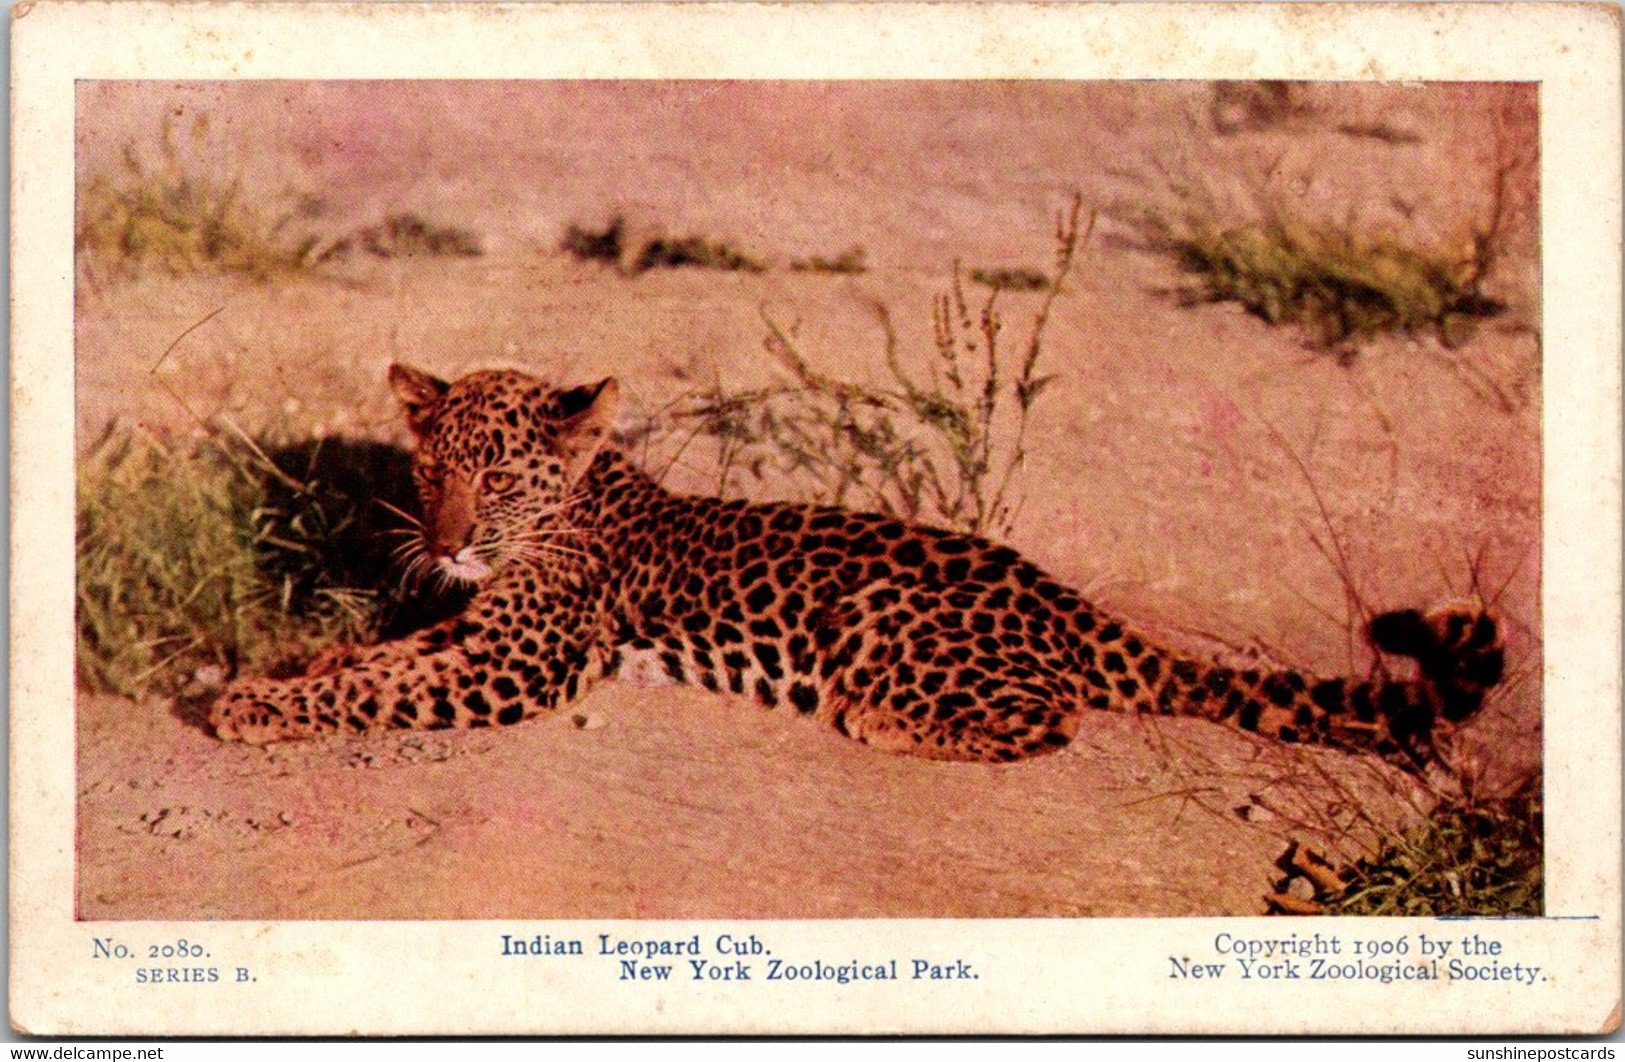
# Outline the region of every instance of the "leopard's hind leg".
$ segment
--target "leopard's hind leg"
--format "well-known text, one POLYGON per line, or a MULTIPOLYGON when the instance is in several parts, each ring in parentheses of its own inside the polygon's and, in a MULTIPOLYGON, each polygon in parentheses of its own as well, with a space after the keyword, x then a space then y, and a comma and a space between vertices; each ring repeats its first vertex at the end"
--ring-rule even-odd
POLYGON ((923 696, 906 708, 862 700, 850 700, 836 693, 831 699, 828 721, 837 731, 880 750, 935 759, 980 762, 1010 762, 1058 750, 1071 742, 1079 727, 1080 712, 1063 708, 1052 701, 1023 694, 1010 694, 983 702, 964 699, 954 692, 935 697, 923 696))
POLYGON ((940 593, 927 588, 879 583, 870 586, 819 632, 822 683, 817 717, 842 734, 886 751, 946 760, 1006 762, 1052 751, 1070 744, 1080 725, 1081 693, 1072 677, 1057 661, 1044 659, 1028 638, 1018 648, 1001 642, 991 612, 978 608, 979 601, 954 599, 970 592, 958 587, 940 593))

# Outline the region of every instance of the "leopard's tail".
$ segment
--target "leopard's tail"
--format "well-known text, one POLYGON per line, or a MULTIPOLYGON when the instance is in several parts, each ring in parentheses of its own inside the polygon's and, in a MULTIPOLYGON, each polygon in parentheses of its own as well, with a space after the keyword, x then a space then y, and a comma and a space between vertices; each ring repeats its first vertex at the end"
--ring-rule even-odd
POLYGON ((1482 707, 1487 694, 1504 677, 1505 657, 1495 620, 1475 603, 1450 603, 1425 612, 1405 610, 1380 614, 1370 622, 1366 635, 1378 651, 1415 659, 1418 673, 1415 679, 1318 678, 1297 670, 1242 670, 1177 658, 1144 692, 1154 712, 1200 715, 1285 742, 1305 742, 1372 751, 1406 767, 1419 770, 1436 757, 1433 738, 1441 723, 1448 727, 1468 719, 1482 707))

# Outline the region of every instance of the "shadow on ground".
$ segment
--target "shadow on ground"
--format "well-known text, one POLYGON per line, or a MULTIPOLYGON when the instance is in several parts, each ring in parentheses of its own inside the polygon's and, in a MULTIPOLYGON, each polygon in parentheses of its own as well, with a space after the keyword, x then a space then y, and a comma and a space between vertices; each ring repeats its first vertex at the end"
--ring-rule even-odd
POLYGON ((412 481, 410 453, 398 446, 378 442, 340 439, 311 439, 267 450, 272 460, 287 478, 268 477, 264 504, 275 520, 285 521, 289 535, 261 555, 268 575, 286 581, 294 602, 312 602, 323 594, 353 588, 379 592, 377 627, 381 640, 400 637, 457 613, 467 602, 467 592, 432 592, 427 588, 402 585, 401 568, 393 555, 411 525, 403 513, 416 513, 417 501, 412 481))
MULTIPOLYGON (((252 507, 255 561, 269 584, 279 587, 289 614, 304 616, 355 608, 375 641, 398 638, 456 614, 467 602, 468 592, 404 585, 395 552, 412 526, 404 513, 414 513, 417 503, 411 477, 409 453, 398 446, 376 442, 328 438, 279 445, 259 444, 276 469, 265 468, 252 507)), ((218 688, 180 690, 173 704, 173 714, 185 723, 209 733, 208 714, 218 688)), ((301 674, 306 663, 295 655, 268 670, 274 678, 301 674)))

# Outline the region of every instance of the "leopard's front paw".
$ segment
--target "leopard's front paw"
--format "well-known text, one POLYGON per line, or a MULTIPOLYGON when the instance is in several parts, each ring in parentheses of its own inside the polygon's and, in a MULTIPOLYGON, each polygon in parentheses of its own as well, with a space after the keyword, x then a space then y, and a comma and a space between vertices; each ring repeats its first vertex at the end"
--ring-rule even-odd
POLYGON ((209 721, 215 735, 220 741, 238 741, 255 745, 309 736, 311 729, 307 721, 301 724, 290 705, 285 704, 285 685, 274 680, 257 679, 234 682, 223 691, 210 710, 209 721))

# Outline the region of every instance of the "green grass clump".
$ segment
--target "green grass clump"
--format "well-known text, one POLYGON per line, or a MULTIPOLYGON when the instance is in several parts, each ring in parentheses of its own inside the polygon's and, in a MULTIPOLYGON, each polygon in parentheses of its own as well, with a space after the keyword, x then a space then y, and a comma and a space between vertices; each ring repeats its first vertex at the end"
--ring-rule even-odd
POLYGON ((741 473, 772 484, 776 493, 795 482, 812 501, 861 507, 910 520, 924 520, 978 534, 1007 534, 1016 512, 1012 483, 1026 461, 1025 436, 1034 405, 1055 377, 1038 372, 1048 316, 1088 232, 1079 227, 1080 200, 1057 223, 1055 265, 1024 347, 1010 352, 1000 341, 1003 323, 997 309, 998 289, 978 308, 968 303, 957 266, 949 292, 936 299, 934 318, 936 351, 924 376, 906 370, 887 310, 875 306, 886 335, 885 384, 869 385, 831 378, 816 371, 798 348, 790 332, 769 318, 765 347, 787 376, 781 383, 742 391, 722 384, 687 395, 663 415, 689 432, 677 455, 697 436, 715 443, 718 493, 731 494, 741 473))
POLYGON ((1151 223, 1158 242, 1202 281, 1202 299, 1238 302, 1269 323, 1302 325, 1316 345, 1328 348, 1360 343, 1382 333, 1433 330, 1446 345, 1455 346, 1470 337, 1477 321, 1502 309, 1479 291, 1483 268, 1470 249, 1460 255, 1442 249, 1413 247, 1384 236, 1276 218, 1250 224, 1227 225, 1207 216, 1186 216, 1173 220, 1158 218, 1151 223))
POLYGON ((77 479, 76 656, 80 681, 90 689, 134 694, 147 690, 175 692, 201 667, 216 666, 226 673, 276 671, 332 642, 372 640, 400 611, 394 592, 375 589, 387 581, 389 540, 376 532, 382 512, 373 506, 372 492, 406 475, 404 452, 374 444, 304 443, 270 452, 245 436, 214 434, 184 445, 143 431, 118 430, 80 461, 77 479))
POLYGON ((1043 291, 1049 284, 1049 276, 1042 271, 1028 267, 1000 267, 996 268, 974 268, 968 274, 972 281, 993 289, 1026 292, 1043 291))
POLYGON ((1461 915, 1541 915, 1543 907, 1543 815, 1540 783, 1536 778, 1509 796, 1487 799, 1458 798, 1440 805, 1422 824, 1388 836, 1377 855, 1359 861, 1352 869, 1353 881, 1344 893, 1326 905, 1327 913, 1337 915, 1418 916, 1461 915))
POLYGON ((1384 333, 1433 333, 1448 348, 1470 340, 1481 320, 1506 312, 1509 306, 1489 294, 1488 286, 1512 247, 1512 241, 1531 225, 1531 160, 1510 145, 1499 144, 1483 207, 1451 234, 1407 237, 1392 227, 1364 224, 1352 215, 1341 221, 1307 215, 1296 198, 1274 187, 1274 171, 1233 186, 1221 184, 1214 169, 1156 167, 1162 188, 1151 201, 1127 209, 1127 220, 1140 229, 1150 247, 1171 254, 1198 282, 1185 293, 1194 300, 1237 302, 1267 322, 1302 327, 1311 343, 1347 359, 1369 340, 1384 333))
POLYGON ((864 247, 856 245, 831 258, 816 256, 794 260, 791 264, 792 271, 837 275, 860 275, 867 272, 866 253, 864 247))
MULTIPOLYGON (((297 212, 270 214, 246 202, 239 178, 221 177, 186 162, 175 143, 171 123, 164 122, 159 161, 154 165, 143 161, 132 144, 125 147, 121 175, 95 177, 82 189, 75 233, 75 250, 122 268, 160 267, 175 275, 206 271, 242 273, 261 280, 309 269, 318 240, 313 236, 294 236, 289 230, 297 212)), ((207 118, 200 116, 192 126, 192 140, 200 145, 207 136, 207 118)))
POLYGON ((464 228, 436 224, 413 212, 401 212, 337 238, 300 230, 324 209, 321 201, 306 196, 277 213, 247 201, 240 176, 221 176, 196 158, 208 139, 208 115, 199 115, 192 124, 189 149, 177 144, 173 123, 166 119, 160 131, 158 162, 150 165, 131 143, 124 147, 122 173, 95 177, 80 191, 74 248, 87 262, 110 267, 119 275, 154 265, 176 276, 200 272, 236 273, 262 280, 307 273, 358 250, 378 258, 475 257, 484 253, 478 235, 464 228))

